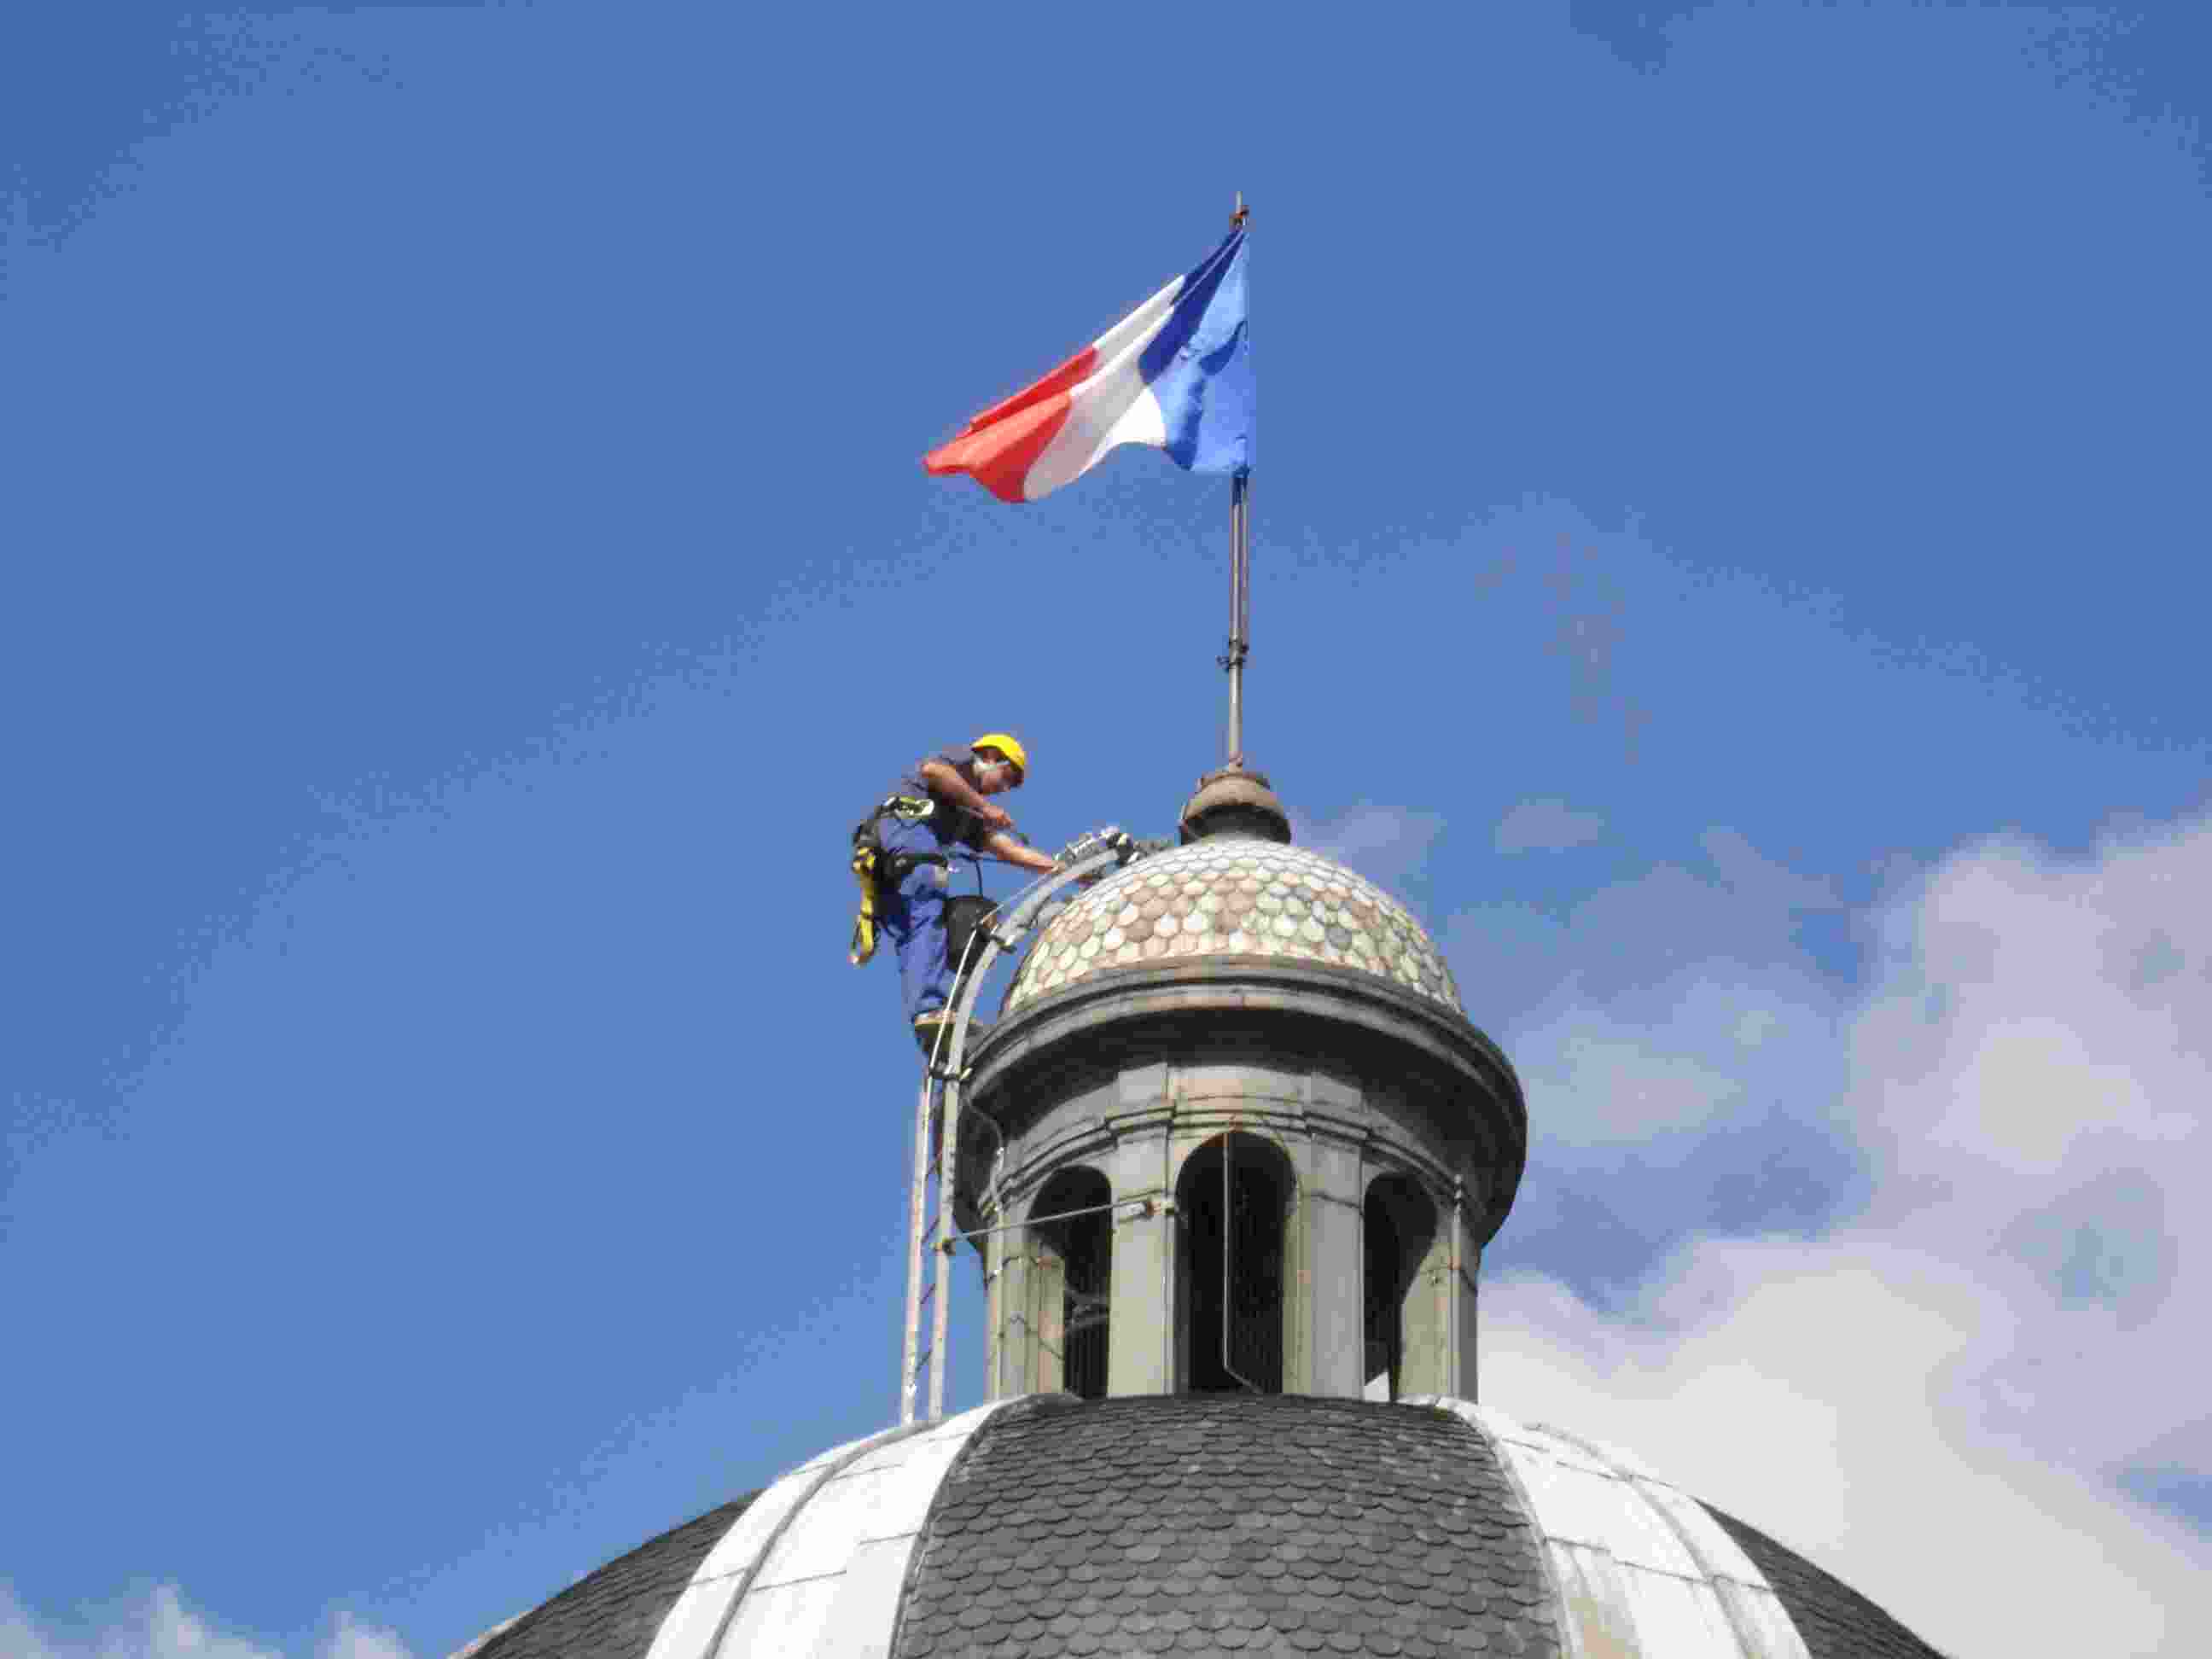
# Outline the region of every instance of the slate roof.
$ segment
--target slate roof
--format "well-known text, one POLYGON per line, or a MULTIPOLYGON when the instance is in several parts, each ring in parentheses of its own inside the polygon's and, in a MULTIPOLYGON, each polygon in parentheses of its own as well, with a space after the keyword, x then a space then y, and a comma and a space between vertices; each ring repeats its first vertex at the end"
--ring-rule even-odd
POLYGON ((753 1492, 735 1499, 610 1562, 474 1647, 471 1659, 644 1659, 665 1615, 710 1550, 760 1493, 753 1492))
POLYGON ((1437 1659, 1459 1654, 1554 1656, 1562 1650, 1537 1537, 1492 1449, 1480 1435, 1445 1411, 1301 1396, 1182 1395, 1104 1400, 1074 1410, 1012 1411, 987 1425, 946 1478, 917 1553, 893 1650, 894 1659, 1041 1659, 1121 1653, 1370 1654, 1386 1659, 1437 1659))
POLYGON ((1048 1659, 1152 1653, 1293 1659, 1307 1654, 1432 1659, 1469 1654, 1564 1659, 1573 1620, 1592 1655, 1801 1654, 1810 1659, 1943 1659, 1875 1603, 1756 1528, 1595 1452, 1577 1469, 1573 1443, 1466 1402, 1386 1404, 1306 1396, 1187 1395, 1085 1401, 1040 1395, 978 1408, 940 1425, 856 1440, 792 1473, 765 1494, 748 1494, 626 1554, 465 1650, 469 1659, 723 1659, 766 1651, 796 1659, 875 1652, 896 1659, 1048 1659), (1693 1582, 1642 1561, 1664 1533, 1716 1562, 1693 1582), (727 1541, 754 1534, 751 1562, 738 1571, 727 1541), (913 1516, 890 1536, 886 1507, 913 1516), (1717 1563, 1731 1544, 1747 1561, 1717 1563))
POLYGON ((1702 1505, 1752 1559, 1782 1601, 1813 1659, 1944 1659, 1940 1650, 1927 1644, 1869 1599, 1757 1529, 1708 1504, 1702 1505))

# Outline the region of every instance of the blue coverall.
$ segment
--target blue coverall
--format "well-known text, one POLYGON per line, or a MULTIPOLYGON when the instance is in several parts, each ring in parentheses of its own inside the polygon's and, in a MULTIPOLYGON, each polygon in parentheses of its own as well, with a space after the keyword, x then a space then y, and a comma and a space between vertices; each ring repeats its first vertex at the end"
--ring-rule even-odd
MULTIPOLYGON (((897 885, 882 895, 878 918, 880 927, 894 942, 899 964, 903 1000, 908 1021, 944 1006, 949 999, 953 975, 946 957, 945 905, 947 867, 933 864, 915 864, 897 885)), ((926 823, 885 817, 878 824, 885 853, 939 853, 939 842, 926 823)))

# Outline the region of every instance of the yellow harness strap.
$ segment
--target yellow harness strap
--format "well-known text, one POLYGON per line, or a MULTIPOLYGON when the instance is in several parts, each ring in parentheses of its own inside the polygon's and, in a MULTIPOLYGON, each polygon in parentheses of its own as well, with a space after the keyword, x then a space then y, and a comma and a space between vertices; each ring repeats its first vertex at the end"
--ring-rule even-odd
MULTIPOLYGON (((876 915, 884 855, 872 833, 871 817, 856 830, 850 866, 860 887, 860 900, 851 939, 849 959, 853 966, 863 965, 872 959, 877 947, 876 915)), ((933 816, 935 803, 927 796, 915 797, 895 793, 885 799, 874 816, 890 815, 907 821, 918 821, 933 816)), ((942 855, 931 854, 927 861, 943 864, 942 855)))
POLYGON ((860 900, 851 939, 849 960, 855 966, 866 964, 876 951, 877 849, 872 846, 855 846, 850 865, 860 888, 860 900))

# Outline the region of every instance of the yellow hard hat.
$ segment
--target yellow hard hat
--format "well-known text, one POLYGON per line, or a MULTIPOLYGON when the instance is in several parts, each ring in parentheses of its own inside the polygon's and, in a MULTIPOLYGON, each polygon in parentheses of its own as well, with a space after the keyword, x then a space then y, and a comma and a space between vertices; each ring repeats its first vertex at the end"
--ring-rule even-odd
POLYGON ((1028 765, 1025 750, 1018 739, 1006 732, 990 732, 976 738, 970 745, 975 749, 991 748, 998 750, 1012 762, 1023 781, 1026 778, 1028 765))

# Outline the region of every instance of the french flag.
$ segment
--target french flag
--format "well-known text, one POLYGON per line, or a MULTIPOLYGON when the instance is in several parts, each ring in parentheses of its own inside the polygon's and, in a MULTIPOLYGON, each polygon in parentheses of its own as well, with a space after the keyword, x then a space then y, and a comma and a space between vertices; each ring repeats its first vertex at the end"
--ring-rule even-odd
POLYGON ((1240 225, 1198 267, 1173 281, 1108 331, 1045 377, 974 417, 960 434, 923 457, 926 470, 938 475, 965 473, 1004 501, 1036 501, 1084 474, 1117 446, 1134 443, 1163 450, 1184 470, 1241 475, 1253 460, 1255 391, 1247 330, 1245 229, 1240 225))

